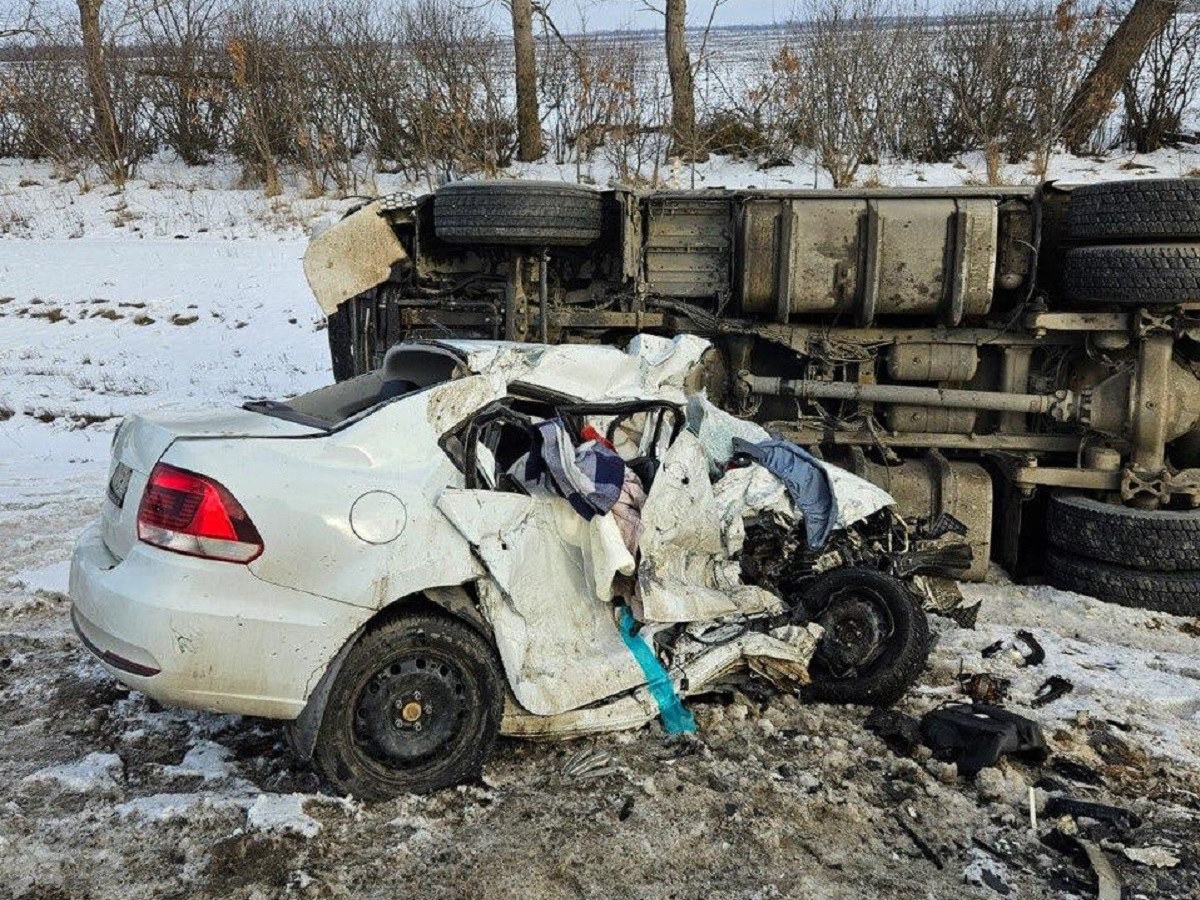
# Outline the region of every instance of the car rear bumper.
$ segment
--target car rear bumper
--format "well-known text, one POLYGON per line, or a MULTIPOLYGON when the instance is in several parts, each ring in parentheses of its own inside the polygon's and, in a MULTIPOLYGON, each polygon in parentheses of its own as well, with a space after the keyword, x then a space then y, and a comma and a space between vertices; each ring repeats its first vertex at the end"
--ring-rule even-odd
POLYGON ((192 558, 138 543, 119 561, 103 543, 99 523, 92 524, 78 539, 71 567, 72 622, 82 642, 117 680, 166 704, 283 719, 296 718, 330 662, 371 611, 259 580, 243 565, 192 558))

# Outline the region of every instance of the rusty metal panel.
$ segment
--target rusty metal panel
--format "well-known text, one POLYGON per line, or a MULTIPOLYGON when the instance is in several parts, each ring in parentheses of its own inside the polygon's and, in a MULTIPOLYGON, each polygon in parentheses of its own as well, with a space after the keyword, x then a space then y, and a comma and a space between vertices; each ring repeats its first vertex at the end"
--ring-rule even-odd
POLYGON ((854 307, 861 277, 863 217, 868 207, 862 199, 837 199, 796 200, 790 204, 791 238, 784 264, 788 277, 788 309, 794 314, 848 311, 854 307))
POLYGON ((968 382, 974 377, 978 366, 979 351, 976 346, 964 345, 910 343, 889 348, 887 356, 890 377, 899 381, 940 382, 968 382))
POLYGON ((740 231, 741 260, 739 285, 743 312, 782 321, 797 316, 850 312, 863 325, 888 316, 934 316, 947 325, 981 315, 990 309, 995 278, 999 218, 997 198, 932 195, 918 197, 877 194, 831 196, 816 192, 809 196, 755 197, 744 200, 740 231))
POLYGON ((670 198, 650 201, 647 205, 646 239, 644 247, 646 284, 649 293, 675 297, 703 297, 728 296, 730 289, 730 274, 732 262, 731 204, 723 199, 709 200, 701 198, 688 200, 670 198))
POLYGON ((742 204, 739 233, 740 254, 739 282, 741 309, 745 315, 777 317, 777 294, 781 212, 787 205, 782 201, 767 199, 751 199, 742 204))

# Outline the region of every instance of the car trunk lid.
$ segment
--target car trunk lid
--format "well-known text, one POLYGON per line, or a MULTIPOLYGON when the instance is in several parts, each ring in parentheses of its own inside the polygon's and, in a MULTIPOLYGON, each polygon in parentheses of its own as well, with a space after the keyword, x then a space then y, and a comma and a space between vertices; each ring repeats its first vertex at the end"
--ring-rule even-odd
POLYGON ((247 438, 297 438, 325 433, 319 428, 243 409, 222 409, 182 412, 134 414, 125 418, 115 435, 102 514, 102 534, 105 545, 117 559, 123 559, 137 540, 137 513, 151 470, 175 440, 247 438))

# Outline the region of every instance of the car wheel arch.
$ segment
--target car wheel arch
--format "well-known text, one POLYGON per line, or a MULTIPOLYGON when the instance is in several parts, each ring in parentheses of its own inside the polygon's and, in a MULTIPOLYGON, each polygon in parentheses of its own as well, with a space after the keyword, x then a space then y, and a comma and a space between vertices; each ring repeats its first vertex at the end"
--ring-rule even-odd
POLYGON ((492 643, 493 637, 490 627, 479 611, 473 583, 450 587, 435 587, 399 598, 385 605, 351 634, 327 666, 309 695, 303 710, 297 718, 286 723, 285 730, 288 746, 299 759, 306 761, 311 759, 331 689, 349 654, 365 635, 400 616, 421 612, 442 614, 464 622, 492 643))

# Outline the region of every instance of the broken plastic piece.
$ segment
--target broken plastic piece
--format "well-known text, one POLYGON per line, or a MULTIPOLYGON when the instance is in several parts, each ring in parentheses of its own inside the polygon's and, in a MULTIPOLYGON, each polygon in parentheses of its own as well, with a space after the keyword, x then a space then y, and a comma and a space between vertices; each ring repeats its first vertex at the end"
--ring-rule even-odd
POLYGON ((1078 843, 1083 849, 1097 878, 1097 900, 1122 900, 1122 886, 1119 878, 1111 863, 1098 845, 1083 839, 1077 839, 1078 843))
POLYGON ((586 748, 567 759, 561 770, 564 777, 580 780, 588 780, 605 776, 616 773, 618 770, 611 753, 600 749, 592 748, 586 748))
POLYGON ((1040 708, 1073 691, 1074 687, 1073 683, 1059 675, 1052 675, 1039 687, 1030 705, 1034 708, 1040 708))
POLYGON ((1077 818, 1084 817, 1111 824, 1119 828, 1132 830, 1141 826, 1142 820, 1136 813, 1117 806, 1073 799, 1066 797, 1051 797, 1046 804, 1043 814, 1048 818, 1056 818, 1060 816, 1067 815, 1077 818))
POLYGON ((670 734, 695 732, 696 725, 693 715, 683 707, 667 672, 657 658, 652 647, 636 635, 637 625, 628 607, 620 607, 619 624, 621 635, 645 675, 648 687, 658 707, 664 729, 670 734))
POLYGON ((1043 648, 1031 632, 1024 630, 1019 630, 1014 637, 1026 644, 1029 649, 1029 653, 1024 655, 1024 666, 1036 666, 1041 664, 1045 659, 1046 654, 1043 648))
POLYGON ((1021 756, 1034 761, 1047 759, 1048 751, 1041 730, 1036 722, 995 706, 957 704, 938 708, 928 713, 921 719, 921 732, 926 744, 937 758, 956 762, 960 773, 971 778, 983 768, 995 765, 1001 756, 1007 754, 1021 756))
POLYGON ((1083 763, 1068 758, 1056 757, 1050 764, 1051 768, 1057 773, 1073 781, 1093 786, 1100 786, 1104 783, 1101 775, 1092 768, 1083 763))

